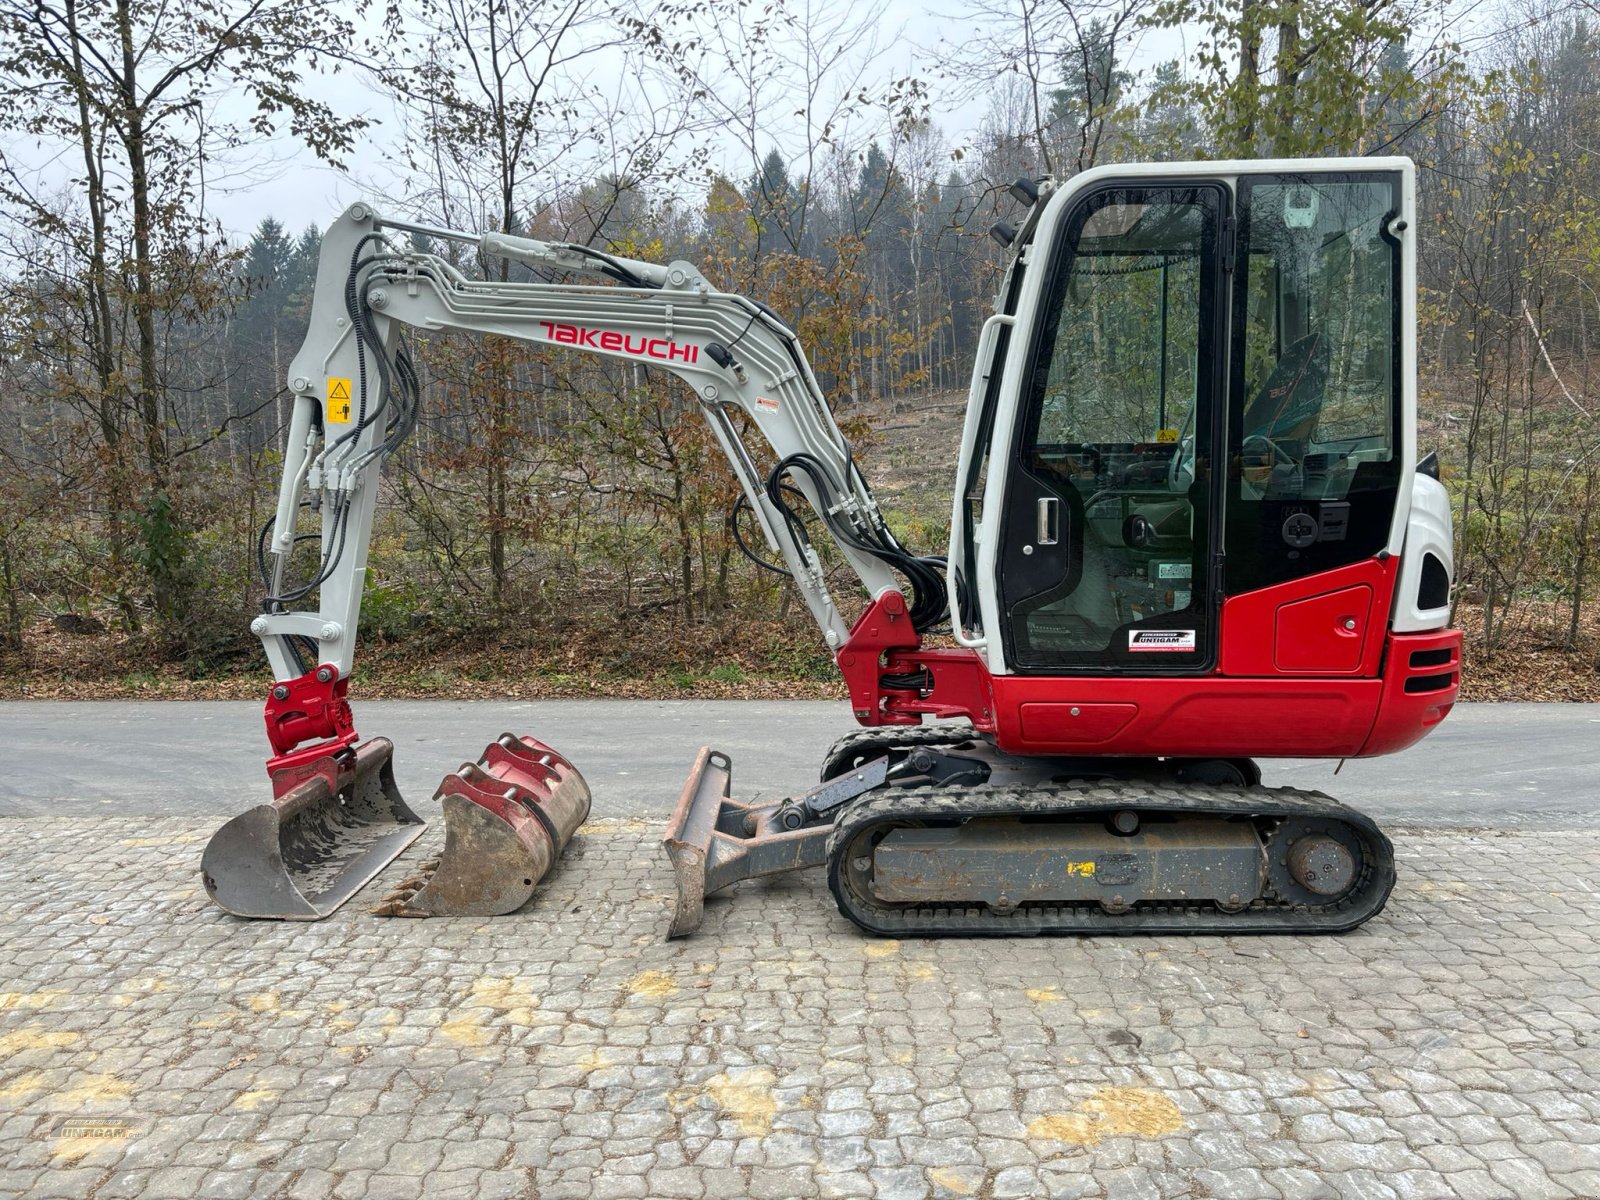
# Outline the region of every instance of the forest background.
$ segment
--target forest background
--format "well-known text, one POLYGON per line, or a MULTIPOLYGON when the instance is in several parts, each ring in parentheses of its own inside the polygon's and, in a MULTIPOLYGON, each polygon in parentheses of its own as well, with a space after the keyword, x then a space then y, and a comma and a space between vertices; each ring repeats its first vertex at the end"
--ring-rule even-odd
MULTIPOLYGON (((763 300, 794 326, 902 541, 926 554, 942 552, 967 373, 1003 260, 987 229, 1016 215, 1008 183, 1107 163, 1188 158, 1406 153, 1419 164, 1422 212, 1419 446, 1439 453, 1457 517, 1456 619, 1469 631, 1466 694, 1483 698, 1600 699, 1594 563, 1600 510, 1600 289, 1600 19, 1592 4, 1267 0, 959 0, 932 36, 885 3, 392 0, 383 8, 289 0, 3 0, 0 30, 0 695, 252 695, 267 675, 248 625, 260 602, 254 543, 275 494, 288 409, 283 375, 305 329, 320 228, 337 214, 296 203, 240 238, 218 217, 227 200, 275 169, 261 147, 286 145, 352 177, 389 211, 440 225, 576 241, 651 259, 689 258, 720 286, 763 300), (383 103, 353 109, 330 79, 353 80, 383 103), (971 130, 940 123, 947 112, 975 114, 971 130)), ((503 340, 419 337, 423 417, 386 472, 361 627, 365 692, 446 696, 832 694, 832 661, 789 587, 738 555, 726 520, 737 489, 689 396, 669 381, 503 340)), ((466 259, 461 268, 488 277, 504 264, 466 259)))

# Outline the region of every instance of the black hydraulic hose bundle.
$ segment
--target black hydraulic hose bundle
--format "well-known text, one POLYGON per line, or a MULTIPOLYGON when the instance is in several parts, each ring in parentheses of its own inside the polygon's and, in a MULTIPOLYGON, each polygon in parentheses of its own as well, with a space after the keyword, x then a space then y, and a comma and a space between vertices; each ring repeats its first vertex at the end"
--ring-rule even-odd
MULTIPOLYGON (((837 541, 861 553, 877 559, 906 578, 912 591, 909 609, 913 627, 919 634, 943 624, 950 614, 944 576, 945 558, 916 556, 905 548, 876 513, 863 526, 852 523, 840 510, 840 499, 848 493, 846 486, 825 463, 804 451, 787 456, 775 466, 766 481, 767 496, 782 516, 795 548, 803 555, 811 542, 804 522, 789 498, 800 489, 784 482, 786 476, 803 473, 810 482, 819 502, 813 506, 837 541)), ((864 493, 865 485, 846 447, 846 471, 864 493)), ((759 562, 736 534, 736 541, 749 557, 759 562)))
MULTIPOLYGON (((917 556, 904 547, 875 510, 863 510, 857 522, 842 513, 843 501, 850 496, 870 497, 870 489, 855 464, 848 442, 844 443, 845 479, 839 479, 828 465, 811 454, 800 452, 785 457, 772 469, 765 482, 766 495, 782 517, 793 544, 803 559, 810 542, 804 521, 790 500, 806 494, 785 480, 798 472, 808 477, 818 501, 813 507, 838 542, 880 561, 906 578, 911 588, 910 613, 914 630, 921 633, 944 624, 950 616, 945 576, 946 559, 941 556, 917 556)), ((783 342, 797 375, 808 379, 811 372, 797 343, 774 312, 759 300, 752 300, 751 318, 723 353, 738 345, 758 320, 767 320, 783 342)), ((789 571, 760 557, 746 544, 738 525, 739 511, 749 503, 741 494, 727 517, 735 546, 758 567, 776 574, 790 575, 789 571)), ((963 613, 967 606, 965 584, 957 579, 963 613)))
MULTIPOLYGON (((739 519, 741 512, 752 507, 746 495, 741 493, 728 513, 727 524, 731 536, 737 548, 744 556, 758 567, 768 572, 787 578, 792 578, 792 572, 780 564, 770 562, 761 557, 745 540, 739 525, 739 519)), ((803 494, 790 485, 783 485, 787 490, 804 499, 803 494)))
MULTIPOLYGON (((397 339, 393 368, 369 317, 368 291, 371 279, 361 280, 361 270, 382 258, 380 253, 361 258, 361 251, 369 242, 384 240, 381 233, 369 233, 359 241, 353 253, 345 291, 345 307, 357 337, 358 382, 357 389, 357 417, 354 426, 325 447, 324 458, 356 438, 387 409, 391 412, 385 426, 385 439, 374 451, 381 458, 393 452, 414 430, 420 413, 420 382, 404 338, 397 339), (379 377, 380 390, 378 403, 369 410, 367 357, 370 349, 379 377)), ((349 518, 349 506, 336 491, 335 536, 332 545, 324 551, 317 574, 310 580, 264 598, 263 611, 277 611, 306 597, 328 579, 339 564, 344 550, 349 518)), ((257 564, 265 586, 272 588, 271 573, 267 565, 265 547, 276 520, 275 514, 265 522, 257 538, 257 564)), ((296 534, 294 544, 321 539, 321 533, 296 534)))

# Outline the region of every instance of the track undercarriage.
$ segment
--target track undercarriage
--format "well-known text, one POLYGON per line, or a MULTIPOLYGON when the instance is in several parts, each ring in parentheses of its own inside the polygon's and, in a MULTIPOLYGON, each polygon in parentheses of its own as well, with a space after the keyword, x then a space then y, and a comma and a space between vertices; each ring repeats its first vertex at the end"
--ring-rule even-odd
POLYGON ((934 725, 901 730, 862 731, 839 741, 824 759, 821 784, 805 795, 761 806, 731 800, 731 764, 724 754, 702 749, 665 839, 680 893, 670 935, 686 935, 700 925, 704 898, 741 880, 822 865, 841 912, 866 931, 889 936, 1076 934, 1338 932, 1356 927, 1383 909, 1394 880, 1392 846, 1370 819, 1317 792, 1263 788, 1250 760, 1019 759, 1001 753, 965 725, 934 725))

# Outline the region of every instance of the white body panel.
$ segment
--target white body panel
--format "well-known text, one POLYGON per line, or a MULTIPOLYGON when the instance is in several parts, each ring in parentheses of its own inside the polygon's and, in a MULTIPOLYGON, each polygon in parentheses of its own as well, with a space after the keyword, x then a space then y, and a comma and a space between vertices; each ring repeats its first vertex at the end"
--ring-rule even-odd
POLYGON ((1411 501, 1391 624, 1394 631, 1400 633, 1426 632, 1445 628, 1449 624, 1450 608, 1448 587, 1442 605, 1424 608, 1418 603, 1425 557, 1432 554, 1443 565, 1448 582, 1453 580, 1453 533, 1451 507, 1447 491, 1439 482, 1426 475, 1414 474, 1412 478, 1411 501))

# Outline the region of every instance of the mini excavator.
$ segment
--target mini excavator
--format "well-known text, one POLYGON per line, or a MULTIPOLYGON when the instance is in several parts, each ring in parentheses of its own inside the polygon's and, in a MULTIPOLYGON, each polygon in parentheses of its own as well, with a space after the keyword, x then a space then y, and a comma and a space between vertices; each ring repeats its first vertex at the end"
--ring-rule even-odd
MULTIPOLYGON (((1263 787, 1256 759, 1377 757, 1409 747, 1447 716, 1458 694, 1461 633, 1450 628, 1451 512, 1435 455, 1416 460, 1416 172, 1406 158, 1122 165, 1011 187, 1024 219, 993 228, 1008 257, 995 305, 977 337, 944 558, 914 555, 892 533, 832 416, 795 333, 764 303, 718 290, 689 262, 648 263, 577 244, 443 230, 352 206, 324 236, 307 338, 288 372, 294 405, 277 506, 257 546, 267 597, 254 623, 276 677, 265 703, 273 799, 225 824, 203 854, 203 883, 220 907, 243 916, 317 920, 334 910, 404 850, 423 828, 394 785, 391 742, 357 737, 347 694, 381 466, 417 424, 421 393, 406 330, 475 332, 597 355, 678 376, 726 455, 742 492, 733 516, 761 533, 772 557, 741 549, 792 581, 836 658, 859 730, 834 745, 810 789, 770 804, 736 801, 726 754, 701 749, 663 839, 678 888, 670 935, 699 927, 706 897, 746 879, 820 865, 843 915, 876 935, 1338 932, 1356 927, 1382 909, 1395 879, 1391 843, 1369 818, 1316 791, 1263 787), (811 535, 821 529, 863 586, 863 610, 840 610, 811 535), (512 282, 473 280, 428 247, 454 242, 517 265, 512 282), (313 566, 293 570, 296 543, 316 542, 313 566)), ((589 812, 589 788, 572 762, 534 738, 505 735, 441 784, 445 848, 377 911, 411 915, 504 913, 522 904, 589 812)))

